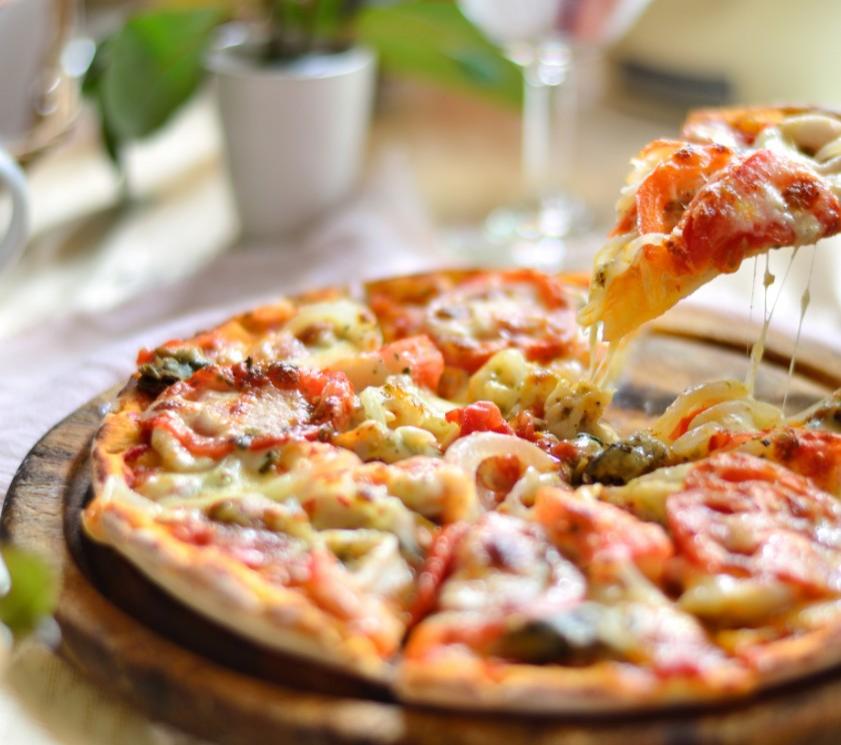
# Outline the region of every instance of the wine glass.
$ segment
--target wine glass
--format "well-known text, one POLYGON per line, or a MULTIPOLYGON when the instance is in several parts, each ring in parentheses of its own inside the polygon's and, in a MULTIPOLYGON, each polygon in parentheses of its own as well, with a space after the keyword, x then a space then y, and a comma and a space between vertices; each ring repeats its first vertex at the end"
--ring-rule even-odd
POLYGON ((556 269, 571 263, 582 263, 581 258, 570 255, 570 239, 585 233, 592 224, 590 210, 575 196, 570 182, 577 113, 574 47, 604 46, 622 34, 649 0, 462 0, 458 1, 464 15, 502 48, 510 59, 522 68, 524 81, 524 101, 522 123, 522 174, 526 200, 521 205, 501 207, 489 216, 484 225, 485 248, 497 254, 502 250, 504 262, 556 269))

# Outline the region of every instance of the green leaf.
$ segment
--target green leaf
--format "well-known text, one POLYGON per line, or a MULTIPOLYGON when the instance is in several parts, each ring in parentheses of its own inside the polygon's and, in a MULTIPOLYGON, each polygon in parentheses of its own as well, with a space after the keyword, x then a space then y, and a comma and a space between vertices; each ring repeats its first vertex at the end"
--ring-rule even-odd
POLYGON ((97 89, 106 132, 112 142, 122 142, 147 136, 163 125, 196 90, 203 78, 203 58, 213 37, 213 32, 224 17, 223 12, 215 7, 194 9, 162 10, 149 12, 131 19, 125 26, 106 42, 102 50, 103 60, 88 87, 97 89))
POLYGON ((58 583, 54 572, 41 558, 12 547, 4 547, 0 553, 0 623, 4 624, 16 635, 22 635, 33 631, 38 625, 40 621, 51 614, 56 604, 58 589, 58 583), (7 573, 1 572, 4 564, 7 573))
POLYGON ((426 0, 412 0, 405 2, 368 7, 360 15, 357 25, 358 39, 377 50, 382 68, 398 73, 415 75, 448 86, 479 93, 501 103, 519 107, 522 94, 522 78, 519 68, 509 60, 462 15, 454 3, 426 0))

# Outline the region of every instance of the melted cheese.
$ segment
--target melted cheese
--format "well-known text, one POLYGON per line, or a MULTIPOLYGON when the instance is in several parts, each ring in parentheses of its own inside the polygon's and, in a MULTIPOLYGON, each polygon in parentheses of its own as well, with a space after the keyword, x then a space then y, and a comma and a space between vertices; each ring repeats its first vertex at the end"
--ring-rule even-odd
POLYGON ((359 408, 355 415, 356 427, 334 439, 338 445, 349 448, 362 455, 363 459, 379 458, 391 461, 420 454, 430 455, 439 454, 459 433, 458 425, 447 421, 445 416, 455 405, 414 384, 408 375, 390 376, 386 385, 366 388, 359 395, 359 408))
POLYGON ((680 597, 679 604, 683 610, 719 624, 734 624, 743 625, 757 623, 790 606, 794 597, 790 588, 782 583, 771 580, 759 580, 720 574, 718 575, 699 575, 680 597))
POLYGON ((306 351, 298 361, 322 369, 334 362, 359 352, 374 351, 382 345, 383 339, 375 316, 367 306, 348 299, 335 300, 302 305, 295 316, 284 325, 282 333, 299 341, 306 351))

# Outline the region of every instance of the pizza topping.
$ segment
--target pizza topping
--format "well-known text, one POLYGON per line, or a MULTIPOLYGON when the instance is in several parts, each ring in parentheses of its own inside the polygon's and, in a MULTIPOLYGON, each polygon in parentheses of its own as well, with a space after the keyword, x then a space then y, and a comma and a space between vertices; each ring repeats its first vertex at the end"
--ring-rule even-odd
MULTIPOLYGON (((170 388, 142 417, 142 426, 151 435, 153 447, 161 444, 162 438, 157 433, 163 430, 194 456, 219 459, 238 449, 261 449, 292 439, 313 439, 325 432, 341 431, 349 425, 354 397, 346 378, 341 373, 306 370, 283 363, 276 363, 264 368, 242 364, 226 368, 212 366, 203 368, 190 379, 170 388)), ((178 470, 178 460, 161 452, 169 466, 178 470)))
POLYGON ((841 434, 841 389, 838 389, 828 398, 807 409, 789 420, 790 425, 821 431, 826 431, 841 434))
POLYGON ((544 527, 555 545, 578 565, 586 569, 592 578, 598 580, 616 578, 625 564, 634 564, 647 576, 656 580, 662 575, 667 560, 672 556, 674 549, 668 536, 658 524, 642 521, 616 506, 596 499, 588 486, 574 492, 558 489, 544 489, 537 493, 534 515, 536 521, 544 527))
POLYGON ((751 444, 744 446, 747 451, 762 455, 808 478, 819 487, 837 497, 841 497, 841 434, 814 430, 800 430, 792 428, 786 428, 765 436, 755 438, 751 444), (770 438, 770 447, 766 444, 770 438))
POLYGON ((514 618, 492 647, 493 653, 509 660, 534 664, 560 664, 570 666, 581 666, 608 659, 619 659, 652 668, 661 676, 680 675, 697 676, 722 664, 724 657, 708 639, 702 627, 690 616, 668 605, 653 606, 641 603, 621 603, 611 606, 590 602, 585 602, 549 616, 514 618))
POLYGON ((360 478, 369 478, 376 483, 386 484, 389 492, 398 498, 411 510, 429 519, 446 523, 472 518, 478 515, 479 509, 474 483, 464 471, 437 458, 411 457, 389 466, 375 463, 364 465, 358 472, 360 478))
MULTIPOLYGON (((559 462, 535 445, 515 436, 489 432, 476 432, 456 440, 445 453, 445 460, 461 469, 475 482, 481 466, 486 460, 495 459, 497 468, 509 469, 516 467, 516 479, 520 476, 525 468, 530 467, 540 472, 557 472, 559 462), (499 458, 509 459, 504 463, 500 463, 499 458)), ((487 493, 479 496, 484 506, 489 509, 494 507, 499 502, 497 495, 487 493)))
POLYGON ((158 522, 179 542, 220 553, 265 577, 271 583, 286 586, 297 586, 309 582, 312 567, 309 546, 304 542, 287 534, 261 529, 240 530, 235 527, 209 520, 194 511, 163 516, 158 522))
POLYGON ((437 297, 427 306, 425 325, 433 339, 441 349, 448 364, 474 372, 492 356, 503 349, 516 348, 522 350, 528 359, 546 362, 559 357, 582 358, 584 347, 575 324, 575 313, 571 301, 562 285, 550 277, 528 270, 513 271, 488 273, 461 283, 452 290, 437 297))
POLYGON ((654 233, 670 233, 678 223, 698 191, 716 173, 729 163, 733 152, 721 145, 701 145, 683 144, 666 160, 659 163, 640 185, 636 192, 636 228, 639 234, 654 233))
POLYGON ((644 432, 640 432, 620 441, 610 444, 592 456, 587 462, 583 469, 581 480, 586 483, 623 484, 663 466, 668 462, 670 454, 668 446, 658 439, 644 432))
POLYGON ((829 495, 813 486, 808 480, 774 464, 743 453, 720 453, 694 466, 688 471, 683 490, 668 497, 667 510, 670 529, 680 553, 691 565, 706 573, 723 573, 738 577, 767 578, 785 583, 801 594, 815 596, 837 593, 841 588, 841 506, 829 495))
POLYGON ((155 397, 169 386, 177 382, 188 379, 198 370, 211 363, 196 347, 186 346, 173 349, 161 348, 155 351, 149 360, 140 365, 139 370, 138 387, 143 391, 155 397))
POLYGON ((711 266, 721 272, 733 272, 745 258, 759 251, 774 247, 810 244, 841 229, 841 205, 829 189, 821 183, 813 171, 790 160, 783 159, 768 150, 759 150, 727 168, 717 179, 701 190, 679 226, 683 239, 679 262, 685 272, 707 271, 711 266))
POLYGON ((358 424, 352 429, 334 438, 334 443, 352 450, 365 460, 377 459, 391 462, 418 455, 432 456, 440 455, 442 451, 458 434, 458 426, 446 420, 446 413, 456 407, 426 390, 417 387, 407 375, 390 376, 383 386, 369 387, 362 391, 358 398, 359 403, 354 412, 353 422, 358 424))
POLYGON ((330 365, 330 369, 343 371, 348 377, 354 390, 358 392, 369 386, 380 386, 386 383, 389 376, 402 374, 409 375, 415 384, 435 391, 444 371, 444 362, 442 354, 426 335, 420 335, 399 340, 385 345, 375 352, 368 352, 334 362, 330 365))
POLYGON ((511 435, 515 433, 503 417, 499 409, 494 403, 487 401, 479 401, 465 407, 452 410, 446 414, 447 421, 458 424, 460 428, 459 435, 461 437, 477 432, 487 431, 511 435))
POLYGON ((493 644, 492 654, 509 660, 533 664, 546 664, 585 665, 605 658, 608 650, 599 635, 599 625, 602 619, 603 606, 589 602, 584 602, 557 614, 545 617, 533 618, 527 616, 512 618, 506 626, 505 630, 493 644))

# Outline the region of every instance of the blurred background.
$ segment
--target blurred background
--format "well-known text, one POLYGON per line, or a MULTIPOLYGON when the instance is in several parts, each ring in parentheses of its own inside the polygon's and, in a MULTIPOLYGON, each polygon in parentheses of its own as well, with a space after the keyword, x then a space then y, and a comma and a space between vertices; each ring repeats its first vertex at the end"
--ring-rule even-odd
MULTIPOLYGON (((485 0, 462 2, 363 3, 322 2, 321 6, 346 6, 338 21, 327 19, 322 35, 330 43, 373 45, 381 61, 374 81, 371 117, 354 126, 347 111, 369 105, 344 102, 345 110, 310 112, 312 120, 333 120, 339 130, 361 129, 362 163, 342 166, 350 175, 329 174, 312 188, 332 196, 303 221, 252 237, 243 229, 242 203, 265 202, 271 211, 288 202, 277 186, 231 184, 236 172, 255 168, 224 161, 223 142, 237 137, 254 140, 254 133, 232 134, 231 107, 260 123, 269 136, 257 151, 300 148, 297 139, 311 125, 289 122, 281 91, 279 109, 246 102, 239 81, 226 119, 206 57, 223 36, 234 47, 257 28, 261 41, 272 23, 295 30, 280 62, 288 66, 319 48, 297 47, 307 18, 272 16, 314 5, 305 1, 271 2, 176 0, 124 3, 111 0, 8 0, 0 5, 0 32, 17 5, 44 5, 50 27, 44 53, 61 69, 40 104, 37 121, 0 131, 0 140, 25 165, 32 226, 26 251, 0 274, 0 338, 72 312, 102 312, 148 289, 191 275, 220 255, 254 243, 293 255, 297 244, 360 195, 378 194, 381 209, 407 223, 389 250, 399 253, 401 240, 456 263, 521 263, 584 269, 608 226, 629 158, 651 137, 675 133, 689 106, 778 101, 836 104, 838 63, 831 36, 841 18, 841 6, 828 0, 652 0, 648 3, 485 0), (520 232, 504 221, 489 238, 487 218, 506 206, 533 208, 549 189, 572 196, 585 215, 576 225, 520 232), (544 77, 549 89, 522 100, 522 75, 544 77), (77 93, 97 41, 109 40, 85 79, 88 97, 77 93), (231 32, 230 21, 247 21, 246 31, 231 32), (562 242, 533 245, 544 233, 562 242), (525 233, 527 251, 511 253, 525 233), (128 32, 139 17, 147 26, 128 32), (167 44, 182 52, 168 58, 167 44)), ((335 135, 324 130, 313 149, 335 135)), ((255 92, 261 102, 273 94, 255 92)))

